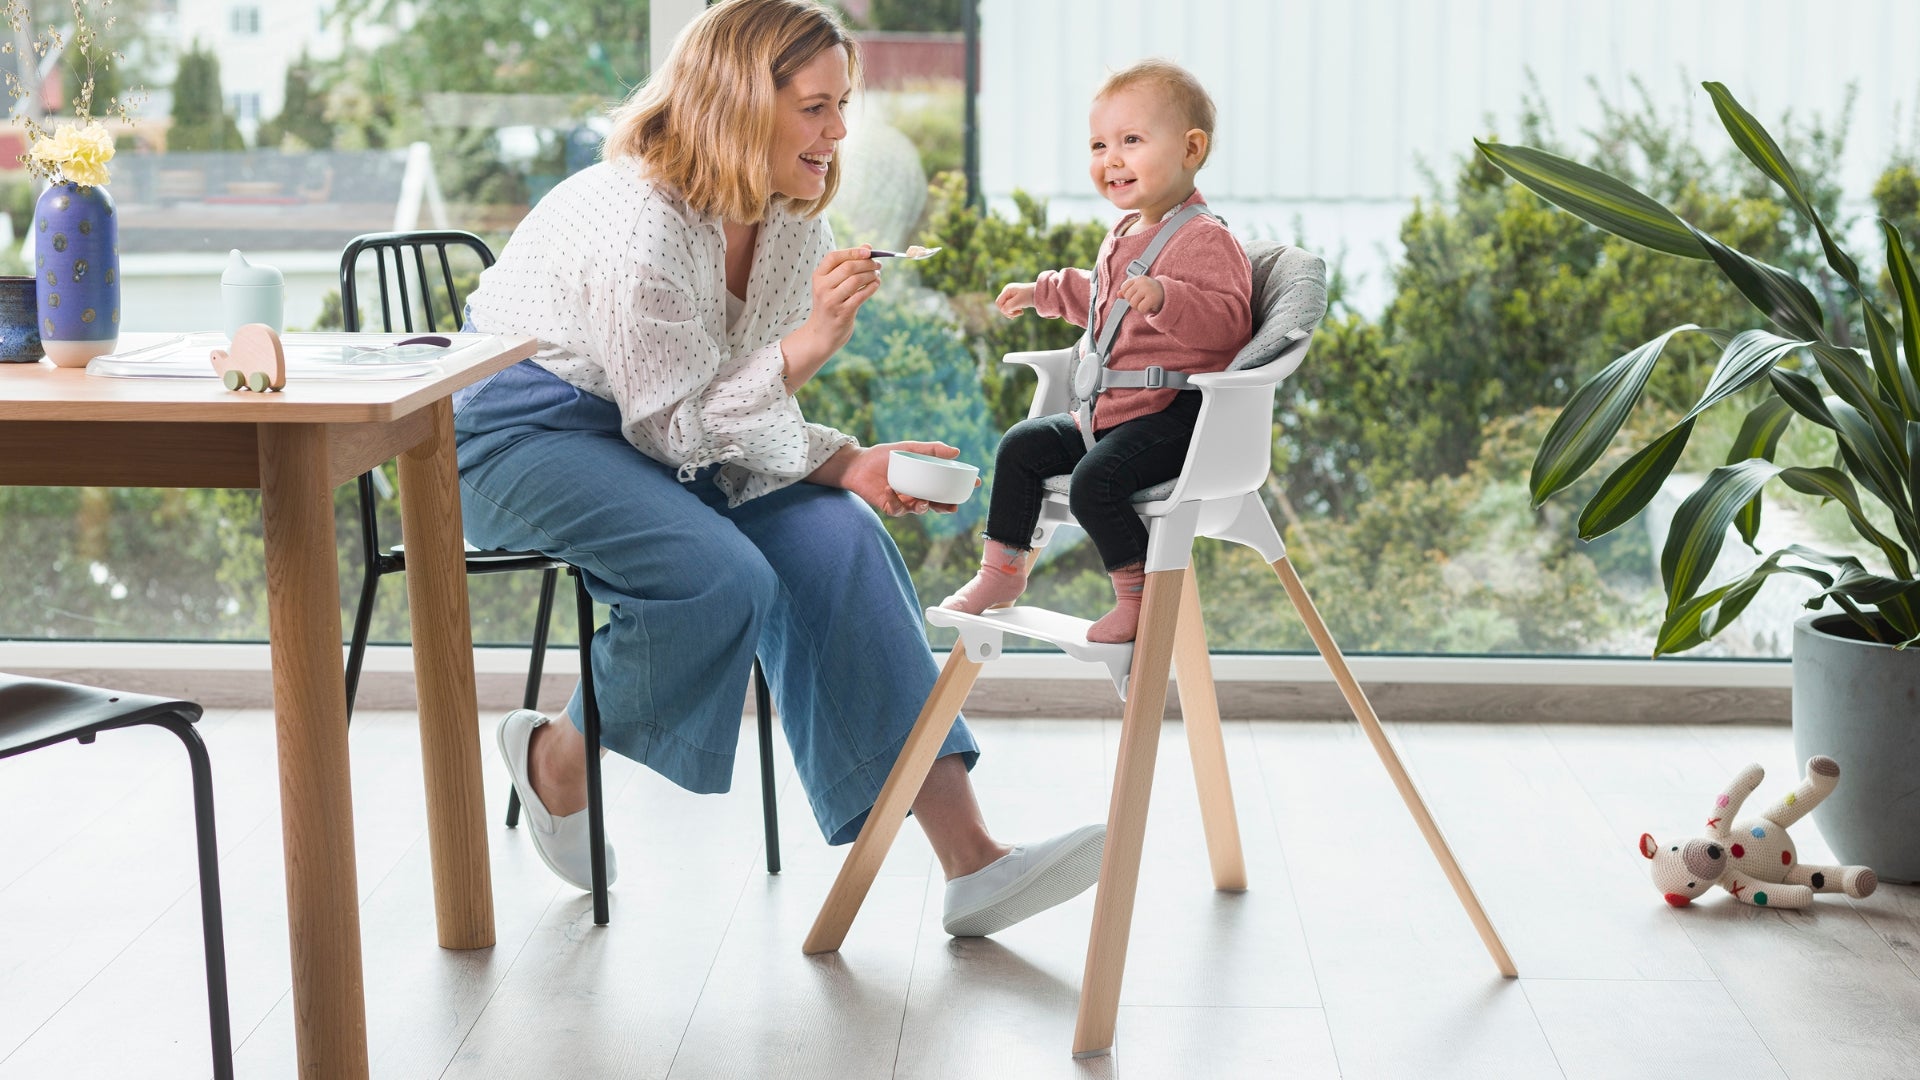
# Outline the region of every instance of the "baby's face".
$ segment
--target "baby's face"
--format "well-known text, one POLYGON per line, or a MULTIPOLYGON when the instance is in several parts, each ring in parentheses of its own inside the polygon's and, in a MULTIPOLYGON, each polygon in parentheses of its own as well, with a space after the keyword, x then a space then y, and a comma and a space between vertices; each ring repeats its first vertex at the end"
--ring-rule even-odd
POLYGON ((1198 168, 1198 154, 1189 154, 1188 129, 1174 110, 1147 87, 1127 87, 1094 101, 1090 114, 1090 149, 1089 174, 1100 194, 1122 210, 1166 210, 1179 203, 1192 189, 1193 177, 1198 168))

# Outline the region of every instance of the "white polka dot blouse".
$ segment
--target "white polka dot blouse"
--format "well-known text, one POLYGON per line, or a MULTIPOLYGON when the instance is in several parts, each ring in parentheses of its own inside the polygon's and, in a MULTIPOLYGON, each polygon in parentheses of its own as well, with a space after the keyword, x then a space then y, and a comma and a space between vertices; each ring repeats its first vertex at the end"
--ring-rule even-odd
POLYGON ((677 467, 683 483, 709 464, 723 466, 715 478, 733 506, 806 477, 853 437, 807 420, 783 383, 780 341, 810 314, 810 273, 833 245, 824 217, 808 220, 776 206, 761 227, 741 317, 728 327, 723 223, 684 204, 673 189, 646 179, 632 158, 600 163, 572 176, 547 194, 521 223, 470 299, 471 322, 486 332, 527 334, 539 339, 535 362, 573 385, 618 405, 623 436, 648 457, 677 467))

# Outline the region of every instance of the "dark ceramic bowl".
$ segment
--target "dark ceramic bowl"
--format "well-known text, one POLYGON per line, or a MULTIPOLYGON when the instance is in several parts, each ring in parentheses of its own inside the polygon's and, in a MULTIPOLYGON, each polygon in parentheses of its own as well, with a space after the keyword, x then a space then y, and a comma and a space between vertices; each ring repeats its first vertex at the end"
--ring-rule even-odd
POLYGON ((44 355, 36 309, 36 278, 24 276, 0 276, 0 363, 35 363, 44 355))

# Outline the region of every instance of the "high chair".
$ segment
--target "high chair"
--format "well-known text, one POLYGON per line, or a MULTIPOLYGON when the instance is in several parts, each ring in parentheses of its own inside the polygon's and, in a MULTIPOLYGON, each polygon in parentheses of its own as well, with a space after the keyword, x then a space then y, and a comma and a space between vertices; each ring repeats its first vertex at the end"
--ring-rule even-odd
MULTIPOLYGON (((1516 969, 1289 560, 1259 491, 1270 473, 1272 412, 1277 387, 1305 358, 1312 328, 1325 312, 1325 266, 1320 259, 1296 248, 1259 242, 1247 245, 1254 267, 1256 334, 1226 371, 1189 376, 1204 397, 1181 476, 1135 494, 1132 500, 1150 531, 1143 605, 1136 642, 1114 645, 1086 641, 1090 621, 1038 608, 1017 606, 971 615, 940 608, 928 610, 929 624, 956 627, 960 636, 802 947, 809 955, 838 949, 983 663, 1000 657, 1005 634, 1046 641, 1078 659, 1106 666, 1126 709, 1073 1045, 1076 1057, 1106 1053, 1112 1045, 1170 667, 1176 672, 1215 888, 1245 890, 1247 883, 1198 594, 1189 555, 1195 537, 1208 536, 1253 547, 1274 570, 1502 975, 1514 977, 1516 969)), ((1004 362, 1030 365, 1039 376, 1030 416, 1067 412, 1073 350, 1008 354, 1004 362)), ((1075 524, 1068 508, 1069 476, 1052 477, 1032 546, 1044 547, 1057 527, 1075 524)))

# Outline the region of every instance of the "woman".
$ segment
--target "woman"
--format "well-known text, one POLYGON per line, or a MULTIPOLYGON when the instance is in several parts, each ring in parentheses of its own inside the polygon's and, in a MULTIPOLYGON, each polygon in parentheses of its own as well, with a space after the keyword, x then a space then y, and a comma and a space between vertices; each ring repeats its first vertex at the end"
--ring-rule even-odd
MULTIPOLYGON (((617 110, 604 161, 555 187, 519 227, 469 302, 473 329, 537 336, 539 352, 455 399, 466 535, 480 546, 542 551, 582 568, 592 595, 612 610, 593 642, 594 679, 605 745, 700 793, 728 789, 740 723, 740 694, 757 650, 768 674, 803 787, 829 843, 849 843, 857 834, 937 675, 910 577, 873 509, 896 515, 944 509, 890 490, 886 457, 895 448, 953 457, 955 448, 924 442, 861 447, 849 435, 805 421, 792 395, 848 341, 857 310, 879 287, 880 268, 866 247, 832 250, 822 211, 837 189, 844 112, 859 70, 855 45, 828 11, 804 0, 730 0, 705 11, 682 33, 662 70, 617 110)), ((966 773, 979 753, 963 720, 956 723, 913 807, 948 877, 944 926, 955 935, 988 934, 1083 891, 1096 877, 1104 826, 1091 826, 1033 845, 1004 846, 987 831, 966 773)), ((544 862, 571 885, 589 888, 584 747, 578 690, 559 724, 522 709, 503 719, 498 737, 544 862)))

